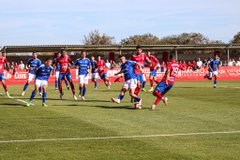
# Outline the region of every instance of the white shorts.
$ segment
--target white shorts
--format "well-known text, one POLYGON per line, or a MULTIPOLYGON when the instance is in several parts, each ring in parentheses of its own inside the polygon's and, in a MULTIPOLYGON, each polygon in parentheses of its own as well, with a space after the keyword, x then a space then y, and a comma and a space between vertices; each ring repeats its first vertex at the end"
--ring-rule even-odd
POLYGON ((79 83, 82 84, 88 84, 88 76, 86 75, 79 75, 78 79, 79 77, 79 83))
POLYGON ((146 77, 144 73, 143 74, 143 81, 146 81, 146 77))
POLYGON ((137 87, 137 79, 131 79, 127 80, 124 84, 124 87, 127 87, 129 89, 133 89, 137 87))
POLYGON ((49 85, 48 84, 48 81, 46 80, 38 80, 38 78, 35 82, 36 85, 40 87, 45 86, 49 85))
POLYGON ((29 73, 28 76, 28 81, 33 81, 35 79, 36 75, 34 74, 29 73))
POLYGON ((92 73, 92 79, 99 79, 99 74, 97 73, 92 73))
POLYGON ((211 71, 213 72, 209 72, 209 77, 216 76, 218 75, 218 71, 211 71))
POLYGON ((60 72, 58 71, 56 71, 55 74, 55 78, 58 79, 59 77, 60 72))

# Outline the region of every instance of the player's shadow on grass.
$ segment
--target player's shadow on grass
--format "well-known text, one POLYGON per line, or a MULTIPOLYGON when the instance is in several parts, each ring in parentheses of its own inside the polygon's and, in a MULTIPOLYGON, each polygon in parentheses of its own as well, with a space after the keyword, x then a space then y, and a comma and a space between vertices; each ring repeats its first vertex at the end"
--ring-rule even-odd
POLYGON ((17 107, 22 107, 22 104, 16 103, 11 103, 13 104, 9 103, 0 103, 0 108, 9 108, 6 106, 17 107), (3 106, 2 107, 2 105, 3 105, 3 106))
POLYGON ((108 89, 110 90, 97 90, 97 92, 109 92, 107 93, 112 92, 119 92, 121 90, 114 90, 108 89))

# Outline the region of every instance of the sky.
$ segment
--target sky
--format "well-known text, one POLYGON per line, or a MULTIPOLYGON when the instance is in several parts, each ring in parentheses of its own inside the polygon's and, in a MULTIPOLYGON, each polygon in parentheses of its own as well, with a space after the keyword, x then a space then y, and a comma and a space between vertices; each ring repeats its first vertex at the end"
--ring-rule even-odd
POLYGON ((240 0, 234 0, 228 1, 226 0, 0 0, 0 46, 7 45, 33 45, 56 44, 82 44, 84 35, 86 35, 93 30, 97 29, 101 32, 115 37, 117 43, 130 35, 151 33, 161 38, 165 36, 187 32, 199 32, 214 40, 221 40, 227 43, 231 40, 236 33, 240 31, 240 0))

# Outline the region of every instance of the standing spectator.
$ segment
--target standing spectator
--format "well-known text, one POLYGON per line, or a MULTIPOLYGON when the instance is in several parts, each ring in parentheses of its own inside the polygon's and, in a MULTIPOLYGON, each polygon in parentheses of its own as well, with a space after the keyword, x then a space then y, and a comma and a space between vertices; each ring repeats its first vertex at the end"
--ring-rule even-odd
POLYGON ((16 62, 13 67, 13 74, 14 76, 17 71, 19 67, 17 62, 16 62))
POLYGON ((107 68, 110 69, 111 69, 111 62, 110 64, 109 60, 107 60, 106 63, 107 68))
POLYGON ((199 57, 197 62, 196 66, 197 64, 197 69, 201 69, 203 65, 203 63, 199 57))
POLYGON ((19 70, 24 70, 25 69, 25 65, 24 65, 23 61, 20 61, 20 63, 18 67, 19 70))

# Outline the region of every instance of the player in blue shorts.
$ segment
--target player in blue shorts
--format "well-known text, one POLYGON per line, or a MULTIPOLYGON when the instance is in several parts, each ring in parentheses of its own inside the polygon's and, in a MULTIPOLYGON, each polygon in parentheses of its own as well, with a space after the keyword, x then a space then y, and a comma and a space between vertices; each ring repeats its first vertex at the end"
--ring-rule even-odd
MULTIPOLYGON (((28 70, 29 70, 28 74, 28 78, 26 83, 25 84, 22 92, 22 96, 24 96, 27 88, 28 88, 30 82, 34 80, 36 76, 36 71, 41 64, 41 60, 37 58, 38 54, 37 56, 37 52, 33 52, 32 54, 32 58, 29 59, 27 63, 28 70)), ((41 95, 41 89, 40 87, 39 92, 41 95)))
POLYGON ((99 76, 97 68, 97 62, 94 57, 95 56, 91 56, 91 61, 90 59, 91 64, 91 68, 92 80, 94 83, 94 89, 97 89, 98 85, 98 81, 100 77, 99 76))
POLYGON ((86 57, 86 53, 87 55, 86 51, 83 51, 81 54, 81 58, 78 58, 75 63, 75 64, 78 68, 78 72, 79 86, 79 97, 83 100, 85 100, 85 96, 87 88, 86 87, 87 83, 88 85, 88 76, 89 72, 91 69, 91 63, 89 59, 87 58, 86 57))
POLYGON ((142 101, 141 98, 134 93, 137 86, 137 77, 134 70, 134 66, 137 65, 141 65, 134 61, 126 60, 125 56, 121 56, 120 58, 121 66, 121 70, 117 73, 114 75, 122 74, 123 72, 124 76, 125 82, 118 97, 116 98, 111 98, 112 101, 119 104, 124 97, 125 93, 129 90, 129 93, 130 95, 134 100, 135 107, 141 109, 142 105, 142 101))
POLYGON ((50 76, 51 72, 53 69, 54 68, 50 65, 52 65, 52 61, 49 57, 47 60, 46 58, 45 64, 43 64, 38 68, 36 72, 35 85, 35 89, 33 90, 30 98, 29 101, 26 106, 30 106, 32 102, 32 101, 36 95, 37 92, 39 88, 42 88, 43 92, 42 97, 42 106, 47 107, 46 100, 47 96, 47 92, 48 80, 50 76))
POLYGON ((220 58, 219 60, 219 56, 217 50, 214 54, 214 58, 212 59, 208 65, 209 69, 208 68, 209 73, 207 75, 206 74, 204 78, 209 78, 207 79, 212 80, 213 77, 214 79, 214 88, 218 87, 217 86, 217 79, 218 75, 219 67, 221 63, 220 58))
MULTIPOLYGON (((60 82, 58 82, 60 71, 60 65, 56 63, 58 58, 62 55, 61 54, 60 52, 56 52, 55 55, 55 57, 53 61, 53 65, 55 72, 54 70, 55 76, 55 90, 58 90, 58 83, 60 82)), ((62 79, 64 80, 64 81, 68 90, 69 90, 69 85, 67 80, 66 77, 62 79)))

